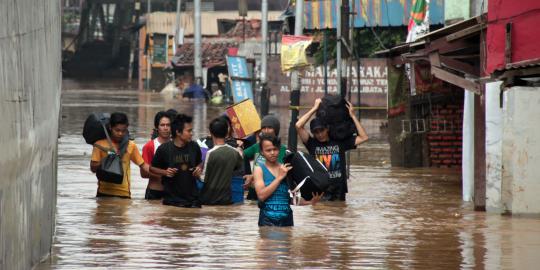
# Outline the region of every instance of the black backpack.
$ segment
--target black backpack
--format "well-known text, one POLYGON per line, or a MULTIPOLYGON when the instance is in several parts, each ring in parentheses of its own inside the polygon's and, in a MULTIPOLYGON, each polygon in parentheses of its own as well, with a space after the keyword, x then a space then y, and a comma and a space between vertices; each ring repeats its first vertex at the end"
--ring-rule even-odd
POLYGON ((357 131, 353 121, 349 114, 346 104, 345 100, 341 96, 333 95, 328 95, 324 97, 323 96, 322 101, 316 114, 317 118, 319 118, 328 126, 329 130, 329 135, 332 140, 341 141, 345 140, 353 136, 357 131))
POLYGON ((293 168, 288 172, 286 180, 290 190, 293 194, 299 191, 301 197, 308 201, 312 199, 312 193, 320 193, 326 191, 329 186, 329 173, 322 163, 310 155, 304 153, 299 151, 299 152, 287 154, 284 159, 284 163, 289 163, 293 168))
POLYGON ((110 113, 91 113, 87 118, 84 124, 83 131, 83 136, 87 144, 93 145, 96 141, 107 138, 103 126, 108 126, 110 119, 110 113))

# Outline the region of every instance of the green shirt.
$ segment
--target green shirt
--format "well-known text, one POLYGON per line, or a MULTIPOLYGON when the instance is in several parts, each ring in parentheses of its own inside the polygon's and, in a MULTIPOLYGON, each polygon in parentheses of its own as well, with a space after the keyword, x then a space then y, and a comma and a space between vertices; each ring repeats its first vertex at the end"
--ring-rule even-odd
MULTIPOLYGON (((265 161, 264 157, 260 154, 260 148, 259 143, 257 143, 244 150, 244 156, 247 160, 251 160, 254 159, 255 161, 255 165, 256 167, 258 162, 265 162, 265 161)), ((286 153, 286 146, 282 145, 281 144, 279 151, 278 158, 278 162, 283 163, 286 153)))
POLYGON ((243 164, 243 160, 239 152, 229 145, 217 145, 215 146, 207 152, 204 169, 204 184, 200 194, 200 200, 202 204, 209 205, 221 205, 232 204, 231 182, 234 170, 240 168, 243 164))

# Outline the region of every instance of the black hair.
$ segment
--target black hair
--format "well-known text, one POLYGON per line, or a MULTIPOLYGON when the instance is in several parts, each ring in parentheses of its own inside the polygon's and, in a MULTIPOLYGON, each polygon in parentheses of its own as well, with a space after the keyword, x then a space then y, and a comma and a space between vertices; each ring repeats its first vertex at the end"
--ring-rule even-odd
POLYGON ((175 119, 175 118, 178 113, 178 111, 175 111, 177 110, 170 108, 172 109, 167 110, 166 113, 170 116, 168 117, 172 120, 173 119, 175 119))
POLYGON ((170 114, 164 111, 160 111, 155 115, 154 122, 154 127, 157 129, 162 118, 165 117, 169 119, 170 120, 172 119, 170 114))
POLYGON ((226 122, 228 126, 227 137, 232 137, 233 131, 232 122, 230 118, 226 115, 223 115, 218 118, 223 119, 226 121, 226 122))
POLYGON ((220 138, 226 138, 228 131, 229 127, 227 122, 224 118, 218 117, 211 121, 211 122, 209 126, 210 133, 215 137, 220 138))
POLYGON ((271 134, 261 134, 259 137, 259 145, 261 152, 263 149, 263 143, 264 141, 268 141, 272 143, 272 145, 278 148, 279 150, 281 142, 280 138, 271 134))
POLYGON ((232 123, 230 118, 226 115, 222 115, 218 118, 224 119, 230 127, 231 125, 232 127, 232 123))
POLYGON ((121 112, 115 112, 111 114, 109 123, 111 128, 119 124, 122 124, 129 125, 129 123, 128 118, 126 114, 121 112))
POLYGON ((183 114, 178 114, 173 121, 172 126, 172 131, 173 137, 176 137, 177 132, 180 133, 182 133, 184 129, 186 123, 192 123, 193 118, 190 116, 183 114))

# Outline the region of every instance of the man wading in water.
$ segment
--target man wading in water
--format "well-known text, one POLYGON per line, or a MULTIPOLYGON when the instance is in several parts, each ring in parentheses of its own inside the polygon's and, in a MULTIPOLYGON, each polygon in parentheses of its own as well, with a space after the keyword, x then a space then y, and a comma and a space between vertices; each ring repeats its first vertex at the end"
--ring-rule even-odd
MULTIPOLYGON (((98 186, 97 197, 110 197, 131 198, 130 187, 130 160, 140 167, 141 171, 141 176, 148 172, 148 166, 144 161, 135 143, 128 138, 128 129, 129 123, 126 114, 116 112, 111 114, 110 121, 110 135, 112 146, 116 152, 122 155, 123 180, 121 184, 117 184, 103 181, 107 179, 98 179, 98 186)), ((102 160, 109 154, 103 150, 111 148, 107 139, 103 139, 95 142, 92 154, 90 166, 92 172, 96 173, 100 168, 102 160)))
MULTIPOLYGON (((283 181, 287 175, 288 171, 292 169, 289 164, 281 164, 278 160, 280 141, 277 137, 271 135, 261 134, 259 143, 262 155, 265 159, 264 163, 260 162, 254 169, 254 185, 259 201, 259 206, 260 210, 258 226, 294 226, 293 213, 290 204, 288 189, 288 185, 283 181)), ((305 205, 309 204, 314 205, 319 201, 323 194, 313 194, 312 200, 308 201, 301 200, 300 204, 305 205)))
POLYGON ((358 132, 356 137, 351 136, 350 138, 343 141, 335 141, 329 138, 329 128, 318 118, 313 119, 310 123, 310 130, 313 135, 312 137, 304 127, 307 122, 317 111, 322 101, 319 97, 315 102, 314 106, 296 122, 296 128, 300 137, 310 154, 320 161, 327 169, 330 175, 330 186, 326 192, 324 200, 336 200, 345 201, 348 190, 347 183, 346 161, 345 152, 355 148, 362 143, 368 140, 368 136, 356 116, 353 107, 348 101, 347 106, 350 115, 358 132))
MULTIPOLYGON (((171 131, 171 116, 167 112, 161 111, 155 115, 154 122, 154 126, 158 136, 154 139, 152 139, 145 144, 142 149, 142 156, 146 164, 151 164, 154 156, 159 146, 169 141, 170 141, 171 131)), ((155 200, 162 199, 163 195, 163 186, 161 182, 161 176, 151 173, 147 175, 143 175, 143 178, 149 178, 149 180, 145 195, 145 199, 150 200, 155 200)))
POLYGON ((200 147, 192 139, 193 132, 192 117, 182 114, 177 115, 172 124, 173 140, 161 145, 157 150, 155 154, 150 168, 150 172, 162 176, 162 181, 164 189, 163 204, 184 207, 200 207, 199 195, 196 185, 196 179, 201 176, 202 168, 202 160, 200 147))

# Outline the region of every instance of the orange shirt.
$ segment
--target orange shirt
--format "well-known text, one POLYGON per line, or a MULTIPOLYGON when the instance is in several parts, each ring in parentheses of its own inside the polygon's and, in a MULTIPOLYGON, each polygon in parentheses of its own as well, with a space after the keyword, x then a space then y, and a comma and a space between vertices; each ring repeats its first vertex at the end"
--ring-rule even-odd
MULTIPOLYGON (((116 184, 103 181, 98 181, 98 192, 104 194, 116 196, 131 197, 130 188, 130 161, 133 161, 136 165, 140 166, 145 163, 136 145, 133 141, 129 141, 126 152, 122 158, 122 164, 124 175, 123 182, 120 184, 116 184)), ((99 162, 108 155, 105 152, 94 146, 93 149, 91 160, 99 162)), ((109 144, 106 139, 102 139, 95 143, 107 149, 109 148, 109 144)), ((117 143, 113 142, 113 146, 117 149, 119 147, 117 143)))

